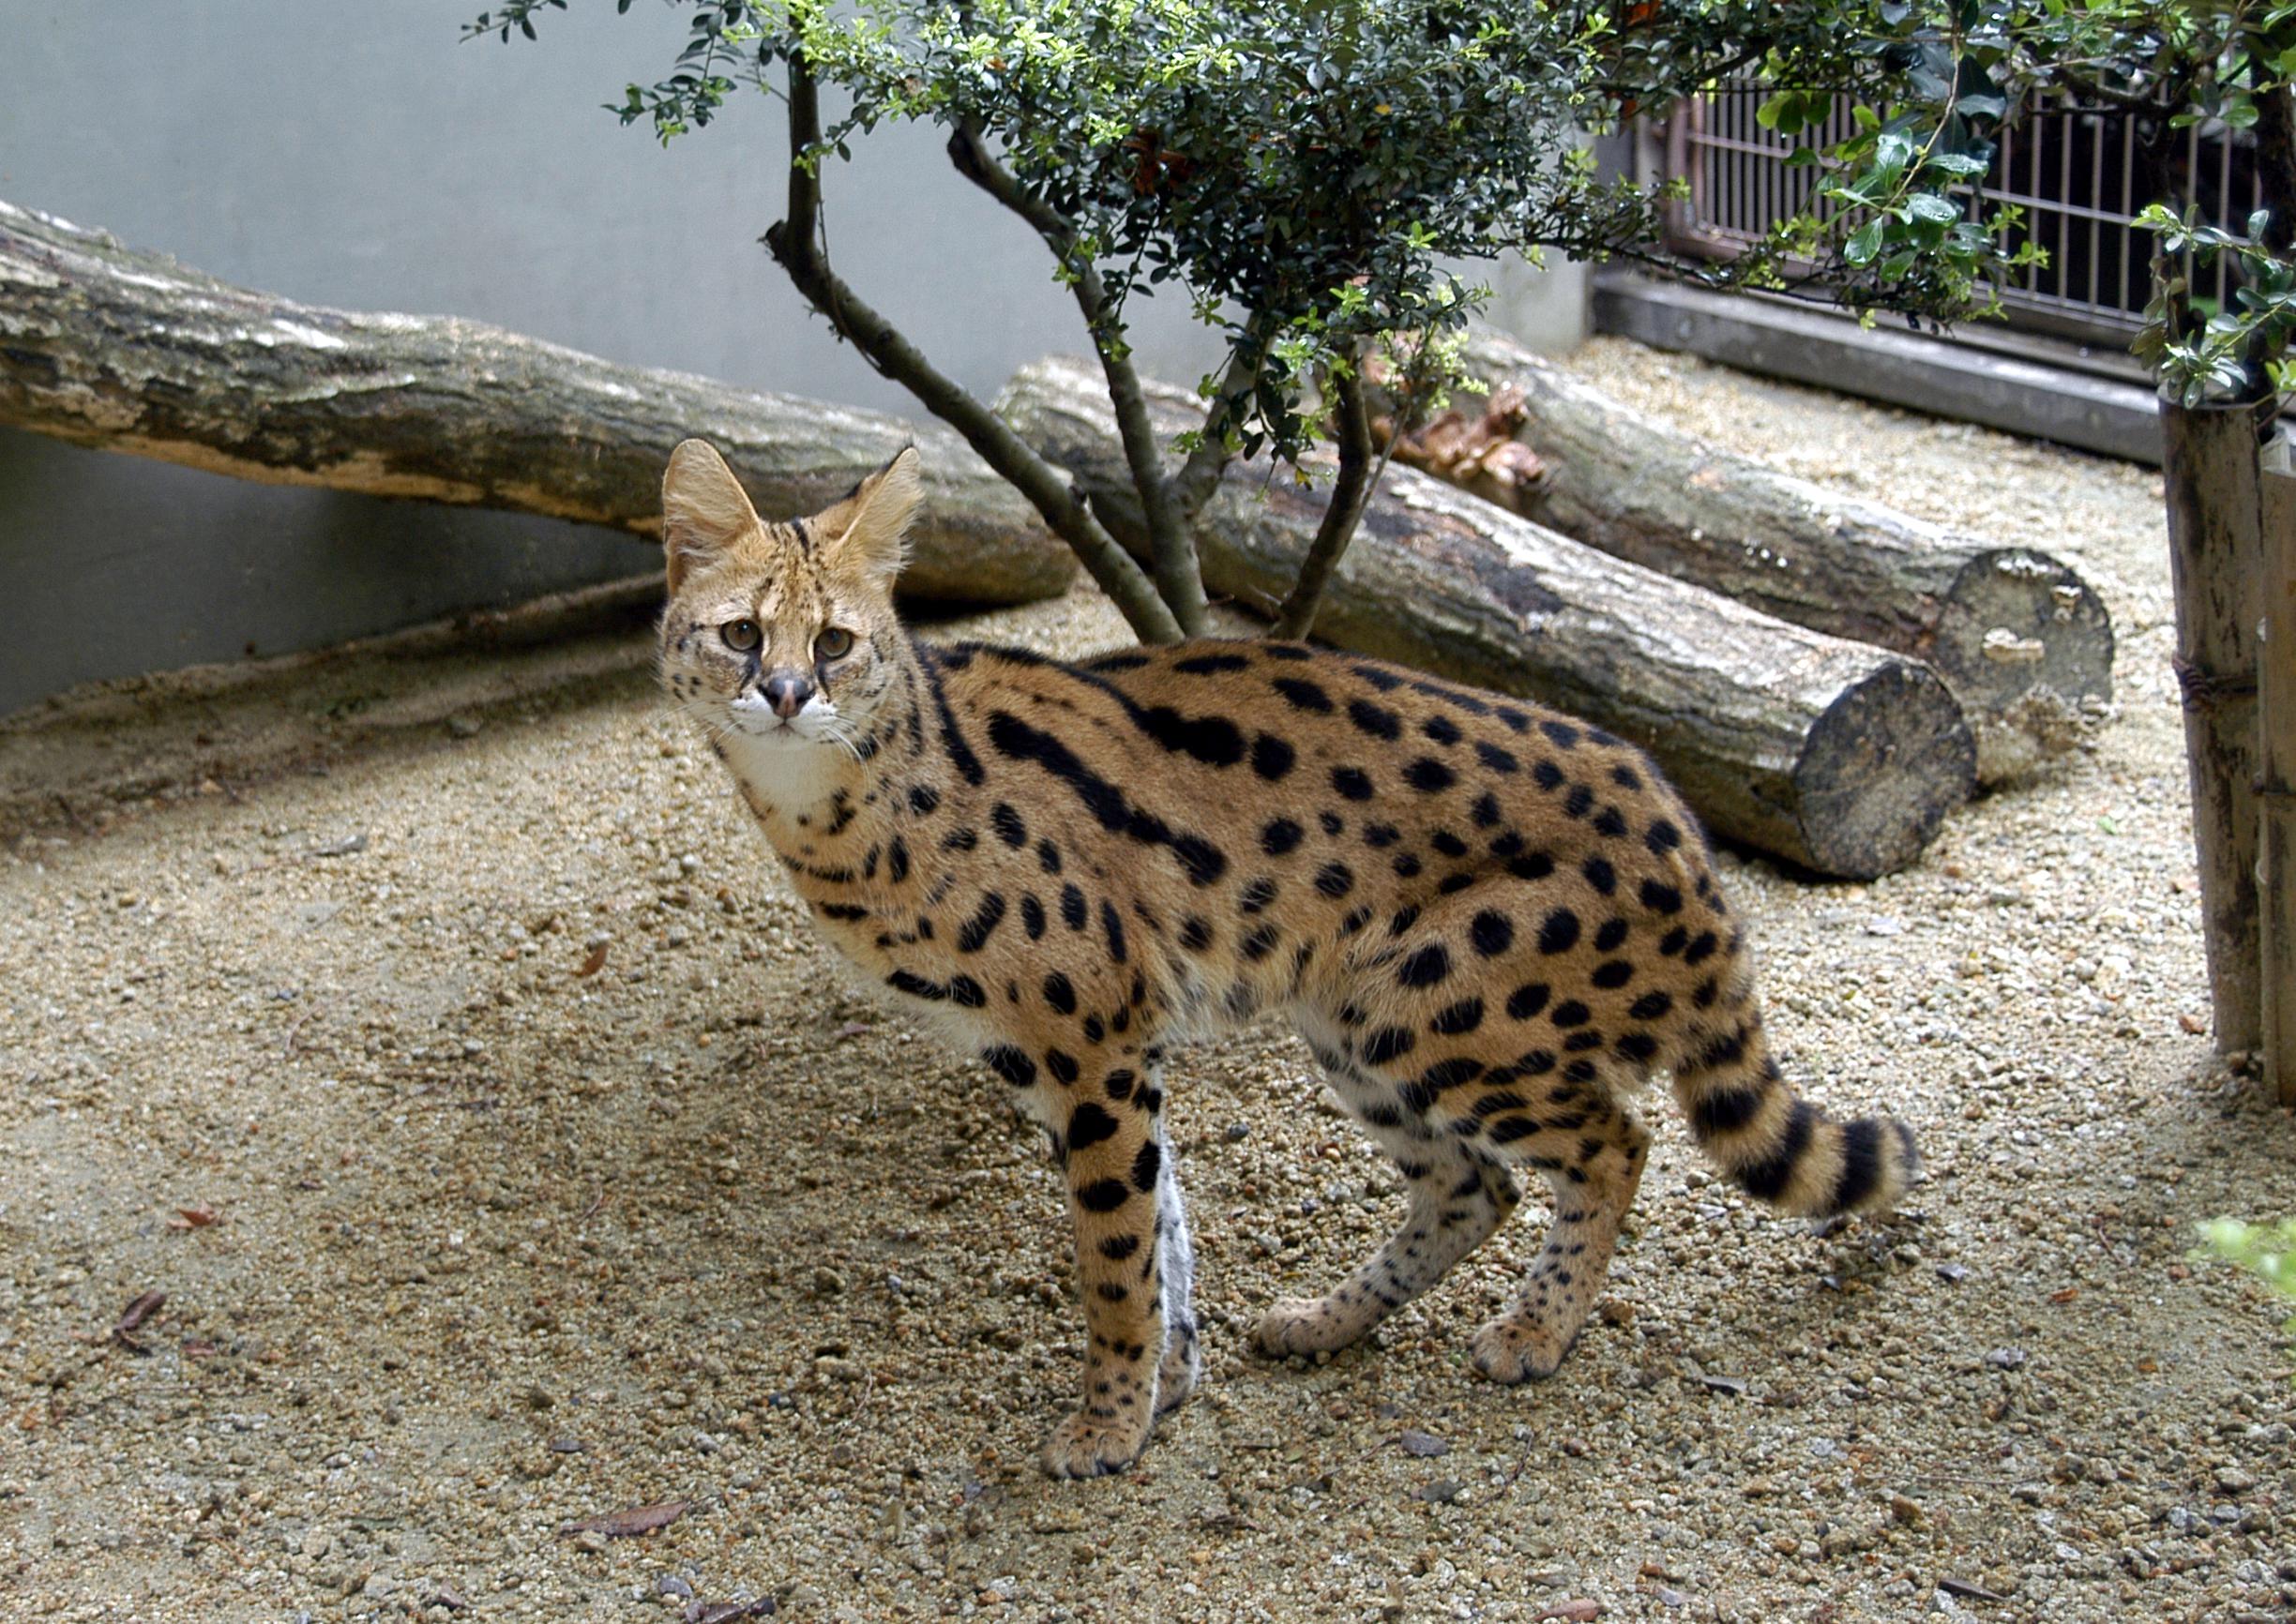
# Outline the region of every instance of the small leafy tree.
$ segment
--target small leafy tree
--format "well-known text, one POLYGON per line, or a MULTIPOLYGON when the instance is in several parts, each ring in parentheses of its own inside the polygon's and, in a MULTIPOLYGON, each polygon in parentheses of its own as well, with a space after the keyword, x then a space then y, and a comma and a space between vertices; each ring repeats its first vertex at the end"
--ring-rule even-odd
MULTIPOLYGON (((1203 628, 1205 601, 1190 525, 1232 458, 1264 452, 1293 466, 1321 433, 1336 442, 1338 464, 1326 513, 1276 624, 1303 635, 1382 465, 1365 399, 1364 365, 1383 336, 1397 333, 1405 387, 1442 375, 1448 344, 1485 295, 1449 269, 1514 249, 1657 260, 1664 191, 1599 177, 1584 138, 1749 64, 1825 60, 1835 85, 1866 90, 1897 70, 1842 47, 1843 1, 1554 6, 1397 0, 985 0, 956 8, 910 0, 670 0, 690 15, 689 43, 668 77, 630 87, 614 111, 668 140, 712 122, 746 84, 783 99, 792 151, 787 214, 764 237, 772 254, 815 310, 1022 490, 1146 639, 1168 640, 1203 628), (1030 224, 1077 303, 1104 371, 1140 517, 1095 512, 988 407, 943 372, 832 265, 823 224, 824 173, 871 129, 903 120, 943 127, 955 172, 1030 224), (1174 292, 1227 337, 1226 365, 1200 382, 1203 419, 1169 459, 1153 430, 1125 333, 1132 300, 1174 292), (824 119, 822 87, 840 95, 844 111, 824 119)), ((1949 318, 1971 308, 1992 239, 1974 222, 1940 228, 1919 216, 1909 248, 1881 257, 1840 221, 1817 222, 1732 265, 1684 267, 1712 281, 1827 287, 1828 296, 1949 318)), ((1895 132, 1880 129, 1875 208, 1965 174, 1952 155, 1894 158, 1895 132)), ((472 33, 533 35, 535 15, 567 0, 508 0, 477 18, 472 33)))

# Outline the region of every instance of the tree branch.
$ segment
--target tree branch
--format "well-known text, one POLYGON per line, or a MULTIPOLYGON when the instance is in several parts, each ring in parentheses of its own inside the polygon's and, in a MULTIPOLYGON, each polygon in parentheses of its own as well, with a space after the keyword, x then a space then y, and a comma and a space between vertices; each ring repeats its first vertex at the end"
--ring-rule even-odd
POLYGON ((959 125, 948 142, 949 156, 958 172, 1028 222, 1038 233, 1068 273, 1073 293, 1102 366, 1132 482, 1140 498, 1156 590, 1185 633, 1201 637, 1208 627, 1201 569, 1192 532, 1169 499, 1160 451, 1147 412, 1140 380, 1110 310, 1105 285, 1089 254, 1080 249, 1073 226, 1048 203, 1027 192, 988 148, 977 127, 969 122, 959 125))
POLYGON ((820 188, 815 164, 821 130, 817 84, 801 54, 791 54, 788 101, 791 151, 787 218, 769 229, 763 241, 798 291, 880 373, 901 384, 929 411, 957 430, 989 464, 1020 491, 1072 549, 1144 642, 1180 641, 1185 634, 1146 575, 1087 509, 1064 474, 1029 448, 989 407, 942 372, 883 315, 864 302, 831 270, 820 243, 820 188))
POLYGON ((1338 450, 1338 469, 1328 504, 1293 586, 1276 616, 1275 634, 1283 638, 1305 638, 1311 632, 1326 582, 1355 531, 1373 485, 1372 438, 1358 354, 1329 376, 1335 403, 1334 429, 1338 450))
POLYGON ((1198 445, 1171 482, 1171 502, 1183 525, 1189 525, 1216 488, 1231 455, 1226 444, 1227 433, 1237 406, 1251 392, 1265 359, 1267 345, 1264 330, 1255 319, 1246 328, 1207 410, 1198 445))

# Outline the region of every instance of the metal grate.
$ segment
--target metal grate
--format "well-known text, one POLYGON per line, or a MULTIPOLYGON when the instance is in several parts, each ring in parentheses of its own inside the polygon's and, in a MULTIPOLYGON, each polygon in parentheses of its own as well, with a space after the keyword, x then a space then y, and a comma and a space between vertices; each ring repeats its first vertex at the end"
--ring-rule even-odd
MULTIPOLYGON (((2011 327, 2122 347, 2138 327, 2147 298, 2152 239, 2129 223, 2145 203, 2137 170, 2137 122, 2131 115, 2056 110, 2033 114, 2004 135, 1984 186, 1985 211, 2011 203, 2025 210, 2020 229, 2003 237, 2008 249, 2032 240, 2047 250, 2047 263, 2029 269, 2000 293, 2011 327)), ((1665 172, 1688 181, 1689 196, 1669 218, 1670 246, 1687 251, 1726 258, 1764 236, 1772 224, 1811 205, 1821 181, 1816 166, 1788 167, 1783 159, 1799 144, 1758 125, 1755 112, 1768 92, 1754 84, 1733 84, 1684 104, 1665 128, 1665 172)), ((2252 146, 2226 131, 2194 128, 2177 155, 2206 218, 2237 231, 2261 201, 2252 146)), ((1845 103, 1809 141, 1829 145, 1848 134, 1852 124, 1845 103)), ((2228 268, 2220 263, 2203 296, 2228 298, 2228 268)))

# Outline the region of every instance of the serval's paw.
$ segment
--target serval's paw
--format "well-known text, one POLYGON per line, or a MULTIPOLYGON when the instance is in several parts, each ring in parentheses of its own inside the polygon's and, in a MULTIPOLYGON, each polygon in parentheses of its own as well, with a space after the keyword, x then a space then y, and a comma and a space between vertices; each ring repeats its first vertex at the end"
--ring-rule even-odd
POLYGON ((1574 1338, 1563 1337, 1540 1323, 1520 1316, 1510 1316, 1488 1322, 1474 1333, 1470 1346, 1474 1369, 1490 1379, 1508 1385, 1552 1376, 1568 1352, 1574 1338))
POLYGON ((1047 1475, 1058 1479, 1094 1478, 1125 1471, 1139 1456, 1147 1443, 1148 1428, 1145 1422, 1123 1416, 1096 1416, 1082 1410, 1068 1417, 1050 1433, 1040 1454, 1040 1465, 1047 1475))
POLYGON ((1336 1351, 1355 1342, 1367 1328, 1327 1298, 1308 1299, 1278 1299, 1263 1315, 1255 1330, 1255 1343, 1261 1351, 1273 1357, 1336 1351))

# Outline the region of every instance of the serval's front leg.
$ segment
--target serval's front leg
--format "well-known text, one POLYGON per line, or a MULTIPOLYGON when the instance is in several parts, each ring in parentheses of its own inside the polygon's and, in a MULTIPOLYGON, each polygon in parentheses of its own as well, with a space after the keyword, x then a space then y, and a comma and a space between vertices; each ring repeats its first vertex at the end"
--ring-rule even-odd
POLYGON ((1089 1477, 1122 1471, 1144 1450, 1156 1412, 1156 1391, 1168 1331, 1162 1252, 1171 1233, 1159 1220, 1159 1191, 1166 1181, 1157 1090, 1135 1066, 1115 1063, 1106 1070, 1074 1075, 1043 1102, 1065 1175, 1076 1235, 1077 1271, 1088 1332, 1080 1407, 1052 1431, 1041 1454, 1043 1467, 1052 1477, 1089 1477))

